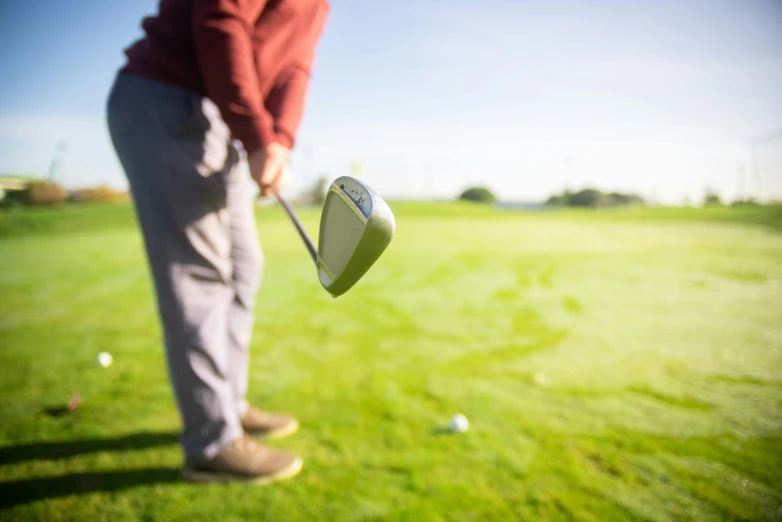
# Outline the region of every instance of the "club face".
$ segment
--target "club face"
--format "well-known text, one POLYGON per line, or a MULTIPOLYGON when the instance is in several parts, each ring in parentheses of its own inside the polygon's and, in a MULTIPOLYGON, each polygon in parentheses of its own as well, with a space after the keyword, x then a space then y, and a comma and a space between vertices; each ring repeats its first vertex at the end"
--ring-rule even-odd
POLYGON ((345 176, 336 179, 328 190, 321 217, 317 261, 319 279, 323 287, 335 297, 343 294, 353 286, 377 260, 391 241, 395 230, 395 222, 393 214, 387 204, 369 187, 354 178, 345 176))

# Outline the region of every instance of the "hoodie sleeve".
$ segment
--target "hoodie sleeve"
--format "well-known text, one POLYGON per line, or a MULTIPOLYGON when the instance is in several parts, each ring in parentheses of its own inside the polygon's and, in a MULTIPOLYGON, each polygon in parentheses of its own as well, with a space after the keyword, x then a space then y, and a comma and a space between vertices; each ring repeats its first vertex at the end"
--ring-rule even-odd
POLYGON ((251 38, 251 29, 266 5, 267 0, 196 0, 193 13, 192 26, 198 64, 205 86, 206 94, 220 108, 222 116, 235 138, 241 141, 245 149, 249 152, 277 140, 272 116, 265 107, 254 62, 254 55, 251 38))
POLYGON ((271 115, 276 136, 276 141, 291 149, 295 143, 296 134, 303 115, 305 101, 310 81, 316 46, 322 34, 328 10, 328 2, 317 2, 303 24, 300 51, 290 65, 280 74, 265 103, 265 107, 271 115))

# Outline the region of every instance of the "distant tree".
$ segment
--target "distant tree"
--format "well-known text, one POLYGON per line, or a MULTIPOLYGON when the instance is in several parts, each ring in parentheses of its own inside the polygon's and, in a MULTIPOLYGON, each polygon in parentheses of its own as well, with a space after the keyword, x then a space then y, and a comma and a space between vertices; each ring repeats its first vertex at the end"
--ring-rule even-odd
POLYGON ((66 193, 61 186, 55 183, 43 181, 30 181, 22 192, 21 198, 24 204, 34 206, 53 205, 65 202, 67 197, 66 193))
POLYGON ((760 206, 760 203, 755 199, 751 197, 743 200, 737 200, 731 203, 731 206, 737 207, 746 206, 760 206))
POLYGON ((722 205, 721 199, 719 195, 711 189, 707 189, 706 193, 704 197, 704 206, 715 205, 722 205))
POLYGON ((563 200, 564 202, 564 196, 556 195, 552 195, 546 200, 545 205, 550 206, 560 206, 564 205, 563 200))
POLYGON ((84 188, 73 190, 70 194, 69 201, 82 203, 103 202, 116 202, 127 201, 130 195, 124 191, 117 191, 105 185, 100 185, 93 188, 84 188))
POLYGON ((644 205, 645 201, 641 196, 634 194, 627 194, 616 192, 606 194, 596 189, 591 188, 587 188, 571 194, 568 190, 559 195, 553 195, 548 198, 545 205, 584 207, 605 207, 635 205, 644 205))
POLYGON ((464 191, 459 197, 460 200, 464 200, 492 204, 496 202, 497 198, 491 190, 485 187, 471 187, 464 191))
POLYGON ((644 200, 641 196, 633 194, 627 194, 615 192, 610 192, 606 197, 608 206, 642 205, 646 202, 644 200))
POLYGON ((571 195, 568 202, 570 206, 581 207, 597 207, 606 206, 607 200, 606 196, 597 189, 587 188, 579 191, 571 195))

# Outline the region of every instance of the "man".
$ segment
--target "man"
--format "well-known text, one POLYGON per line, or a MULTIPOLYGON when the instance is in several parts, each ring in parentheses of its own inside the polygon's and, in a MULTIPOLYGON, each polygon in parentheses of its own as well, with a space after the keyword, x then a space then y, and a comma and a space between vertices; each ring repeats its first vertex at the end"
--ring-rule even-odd
POLYGON ((253 308, 262 268, 262 256, 257 237, 249 179, 243 178, 239 163, 246 153, 250 174, 265 196, 279 190, 302 113, 316 45, 322 31, 328 9, 327 0, 160 0, 158 15, 143 20, 144 37, 126 50, 127 63, 118 74, 107 105, 109 133, 129 183, 154 282, 159 313, 164 333, 167 364, 183 426, 181 440, 186 458, 182 476, 189 480, 244 480, 264 483, 296 475, 303 463, 296 455, 262 446, 247 435, 280 436, 295 432, 299 423, 292 417, 262 412, 246 403, 249 343, 253 324, 253 308))

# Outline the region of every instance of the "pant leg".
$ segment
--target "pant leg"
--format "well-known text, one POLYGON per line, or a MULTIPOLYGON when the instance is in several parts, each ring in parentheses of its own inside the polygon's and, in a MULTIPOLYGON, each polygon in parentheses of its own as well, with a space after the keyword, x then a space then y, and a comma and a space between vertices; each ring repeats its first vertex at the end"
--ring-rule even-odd
POLYGON ((228 339, 230 381, 233 388, 237 414, 241 416, 246 412, 248 406, 245 398, 248 386, 249 346, 254 322, 254 305, 262 277, 263 259, 255 222, 253 186, 250 179, 241 169, 237 168, 227 177, 227 200, 230 217, 231 256, 233 264, 232 282, 234 290, 234 298, 230 308, 228 322, 228 339))
POLYGON ((228 317, 233 301, 230 225, 225 177, 238 161, 238 153, 229 146, 228 131, 215 115, 217 107, 208 107, 200 97, 177 88, 135 76, 119 75, 108 103, 109 130, 118 156, 128 178, 138 219, 143 233, 147 255, 155 286, 158 309, 164 333, 168 369, 183 424, 181 439, 186 458, 192 462, 211 457, 242 433, 235 407, 234 392, 229 382, 228 317))

